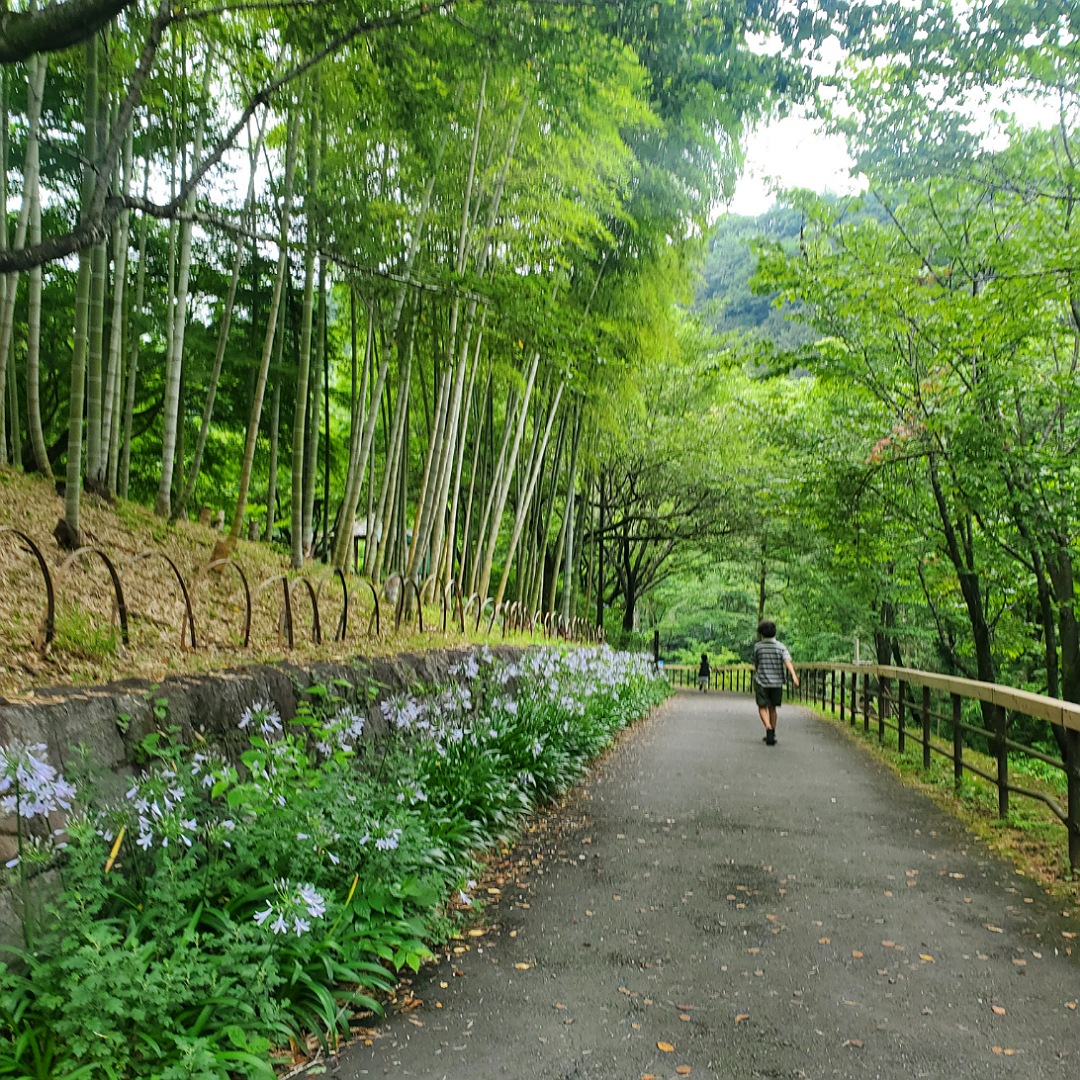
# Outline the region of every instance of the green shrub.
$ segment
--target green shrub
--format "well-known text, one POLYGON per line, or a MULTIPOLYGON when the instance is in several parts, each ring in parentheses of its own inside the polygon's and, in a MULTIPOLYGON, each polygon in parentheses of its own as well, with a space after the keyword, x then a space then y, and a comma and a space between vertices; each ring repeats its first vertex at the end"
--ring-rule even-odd
MULTIPOLYGON (((303 1043, 308 1033, 333 1046, 358 1008, 375 1010, 401 970, 417 970, 430 955, 430 943, 452 932, 455 906, 466 905, 477 853, 512 836, 525 814, 575 781, 616 732, 661 700, 668 690, 644 661, 606 650, 537 650, 508 666, 484 652, 463 662, 448 685, 427 696, 400 695, 381 704, 391 734, 380 740, 364 737, 367 688, 315 688, 287 727, 272 701, 252 702, 237 721, 248 743, 236 762, 204 744, 189 748, 166 726, 140 744, 141 769, 122 800, 106 804, 83 787, 85 802, 70 814, 62 848, 31 844, 10 872, 24 892, 34 888, 32 850, 62 871, 64 888, 47 903, 44 917, 26 922, 27 944, 0 967, 0 1075, 46 1078, 90 1076, 111 1078, 273 1076, 271 1047, 303 1043)), ((0 758, 0 789, 21 819, 72 806, 76 792, 43 760, 40 748, 13 748, 0 758)))

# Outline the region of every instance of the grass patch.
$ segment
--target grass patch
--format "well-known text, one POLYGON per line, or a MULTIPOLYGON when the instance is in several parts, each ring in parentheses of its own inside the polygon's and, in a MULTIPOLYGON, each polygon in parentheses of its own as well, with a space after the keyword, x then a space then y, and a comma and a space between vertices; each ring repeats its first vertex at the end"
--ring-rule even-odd
POLYGON ((120 631, 115 625, 102 625, 92 614, 77 608, 58 613, 56 618, 54 648, 92 662, 103 663, 118 655, 120 644, 120 631))

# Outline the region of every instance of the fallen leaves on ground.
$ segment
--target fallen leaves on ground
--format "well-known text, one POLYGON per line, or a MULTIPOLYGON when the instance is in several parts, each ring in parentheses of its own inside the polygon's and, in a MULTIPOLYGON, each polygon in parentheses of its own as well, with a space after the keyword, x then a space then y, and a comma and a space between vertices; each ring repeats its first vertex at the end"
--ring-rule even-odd
POLYGON ((1002 1006, 996 1004, 991 1006, 991 1011, 997 1016, 1002 1016, 1006 1015, 1006 1009, 1002 1006))
POLYGON ((659 1041, 655 1044, 661 1052, 668 1053, 674 1052, 675 1048, 671 1043, 664 1041, 659 1041))
POLYGON ((735 1020, 735 1024, 740 1024, 749 1019, 750 1017, 750 1013, 741 1013, 736 1015, 735 1020))

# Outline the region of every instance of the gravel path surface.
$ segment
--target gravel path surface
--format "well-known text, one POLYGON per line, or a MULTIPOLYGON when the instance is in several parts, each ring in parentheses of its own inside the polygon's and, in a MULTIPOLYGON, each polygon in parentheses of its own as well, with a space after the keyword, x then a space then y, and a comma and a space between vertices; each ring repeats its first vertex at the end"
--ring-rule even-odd
POLYGON ((493 880, 482 933, 466 937, 414 980, 412 1006, 391 1012, 371 1037, 317 1068, 334 1077, 403 1077, 457 1080, 639 1080, 643 1077, 898 1078, 1076 1078, 1080 1072, 1080 913, 1066 912, 825 722, 790 704, 781 709, 778 746, 766 747, 751 699, 728 694, 685 692, 627 734, 562 806, 525 836, 493 880))

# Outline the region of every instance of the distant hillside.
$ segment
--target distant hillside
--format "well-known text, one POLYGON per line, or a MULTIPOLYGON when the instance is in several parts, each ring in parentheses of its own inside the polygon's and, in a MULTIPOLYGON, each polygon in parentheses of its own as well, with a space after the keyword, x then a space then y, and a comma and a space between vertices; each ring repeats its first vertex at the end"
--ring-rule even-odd
POLYGON ((749 282, 756 269, 756 259, 751 248, 755 241, 762 239, 797 247, 803 217, 797 211, 784 208, 774 208, 756 218, 727 214, 718 220, 709 243, 709 253, 695 303, 697 312, 718 333, 736 333, 771 342, 780 349, 794 349, 812 339, 813 334, 794 317, 796 310, 790 307, 779 308, 773 307, 774 295, 755 295, 749 282))

